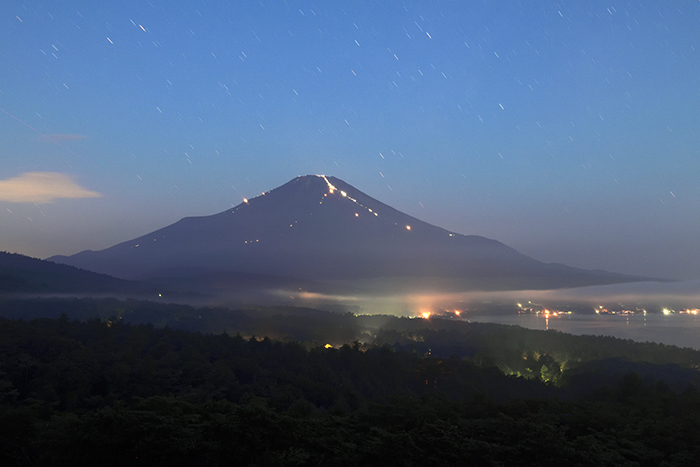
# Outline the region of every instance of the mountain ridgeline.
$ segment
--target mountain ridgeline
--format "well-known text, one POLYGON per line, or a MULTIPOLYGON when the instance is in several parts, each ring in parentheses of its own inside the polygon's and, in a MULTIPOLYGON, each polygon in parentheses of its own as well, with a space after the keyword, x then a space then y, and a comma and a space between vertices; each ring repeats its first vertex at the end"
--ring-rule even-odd
POLYGON ((214 272, 222 274, 241 273, 253 275, 294 278, 309 281, 346 281, 388 278, 410 281, 449 282, 453 287, 489 290, 508 289, 539 289, 569 287, 632 281, 641 279, 602 271, 583 270, 558 264, 546 264, 524 255, 497 241, 479 236, 458 234, 432 225, 400 212, 372 198, 339 179, 320 175, 309 175, 296 178, 281 186, 216 215, 185 218, 171 225, 138 238, 121 243, 101 251, 84 251, 72 256, 54 256, 49 260, 127 279, 178 276, 195 276, 214 272))
POLYGON ((112 294, 119 295, 123 294, 138 295, 149 291, 149 286, 132 281, 128 281, 62 264, 57 264, 23 255, 4 252, 0 252, 0 294, 7 293, 43 294, 48 293, 80 294, 84 293, 101 294, 112 294))

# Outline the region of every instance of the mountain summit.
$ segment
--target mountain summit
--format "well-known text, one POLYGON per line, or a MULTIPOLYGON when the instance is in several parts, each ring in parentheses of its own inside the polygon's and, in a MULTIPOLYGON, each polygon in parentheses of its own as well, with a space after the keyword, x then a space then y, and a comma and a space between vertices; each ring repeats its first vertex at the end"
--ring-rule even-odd
POLYGON ((84 251, 72 256, 54 256, 50 260, 128 279, 162 275, 167 271, 183 275, 214 271, 296 278, 305 280, 324 281, 388 278, 450 280, 463 286, 486 289, 566 287, 631 281, 638 279, 611 273, 583 270, 555 264, 546 264, 526 256, 497 241, 478 236, 462 235, 434 226, 398 211, 374 199, 335 177, 320 175, 299 176, 279 187, 216 215, 185 218, 171 225, 143 236, 100 251, 84 251))

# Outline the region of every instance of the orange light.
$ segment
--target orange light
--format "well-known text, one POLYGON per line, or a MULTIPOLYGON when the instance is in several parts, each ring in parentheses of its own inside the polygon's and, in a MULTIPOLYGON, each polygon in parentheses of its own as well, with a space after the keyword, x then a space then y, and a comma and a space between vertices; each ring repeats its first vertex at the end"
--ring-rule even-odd
POLYGON ((410 231, 411 230, 411 226, 409 225, 407 225, 405 226, 406 230, 410 231))
POLYGON ((355 217, 359 217, 359 214, 357 213, 355 213, 355 217))
POLYGON ((424 319, 429 319, 431 315, 431 312, 427 311, 422 311, 421 313, 421 317, 424 319))
POLYGON ((248 199, 247 198, 243 198, 243 202, 247 204, 248 203, 248 199))

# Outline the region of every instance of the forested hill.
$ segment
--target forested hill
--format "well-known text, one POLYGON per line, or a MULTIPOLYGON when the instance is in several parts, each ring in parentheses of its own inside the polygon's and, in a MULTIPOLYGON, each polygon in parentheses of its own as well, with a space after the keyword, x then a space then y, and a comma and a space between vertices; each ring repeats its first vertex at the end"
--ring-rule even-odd
POLYGON ((0 293, 126 293, 143 292, 146 287, 136 282, 119 279, 103 274, 99 274, 74 267, 55 263, 23 255, 5 252, 0 252, 0 293))
POLYGON ((506 374, 560 383, 566 377, 572 377, 579 368, 589 364, 597 364, 597 381, 614 374, 616 378, 628 371, 636 371, 654 378, 662 378, 676 389, 684 389, 690 383, 700 383, 700 351, 650 342, 639 342, 604 336, 576 336, 556 331, 541 331, 488 323, 471 323, 463 320, 434 318, 420 319, 382 315, 358 315, 284 306, 235 309, 168 304, 134 299, 121 300, 113 298, 55 298, 9 299, 0 299, 0 317, 13 319, 58 318, 64 315, 70 320, 88 321, 98 319, 103 321, 134 325, 141 324, 202 333, 265 337, 286 342, 296 342, 308 347, 331 345, 335 347, 360 342, 444 358, 454 356, 471 359, 483 365, 496 367, 506 374))
MULTIPOLYGON (((0 319, 0 465, 168 465, 267 465, 290 466, 402 465, 637 466, 700 465, 700 394, 691 384, 678 392, 661 380, 633 373, 601 379, 600 369, 588 369, 589 374, 598 376, 582 395, 573 395, 565 386, 544 383, 541 376, 529 379, 509 376, 479 357, 439 357, 414 347, 352 344, 334 348, 224 334, 206 335, 144 325, 130 325, 118 320, 76 322, 63 316, 58 319, 39 319, 29 322, 0 319)), ((484 340, 501 337, 484 327, 484 340)), ((526 355, 535 364, 546 356, 532 353, 526 355)))

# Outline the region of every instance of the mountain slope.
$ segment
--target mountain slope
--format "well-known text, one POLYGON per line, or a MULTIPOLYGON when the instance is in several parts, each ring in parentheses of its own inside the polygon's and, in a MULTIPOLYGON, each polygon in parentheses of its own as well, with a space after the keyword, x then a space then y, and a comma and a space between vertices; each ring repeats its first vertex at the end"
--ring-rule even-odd
POLYGON ((4 252, 0 252, 0 293, 120 293, 140 291, 144 288, 137 283, 120 279, 62 264, 58 264, 23 255, 4 252))
POLYGON ((167 227, 101 251, 85 251, 69 257, 57 256, 50 260, 125 278, 147 277, 175 269, 189 269, 238 272, 302 278, 309 280, 346 280, 393 277, 418 278, 449 278, 467 286, 477 284, 481 288, 543 288, 573 286, 630 281, 634 278, 598 271, 588 271, 540 262, 526 256, 499 242, 482 237, 460 235, 426 223, 396 210, 370 197, 337 178, 311 175, 296 178, 282 186, 216 215, 185 218, 167 227))

